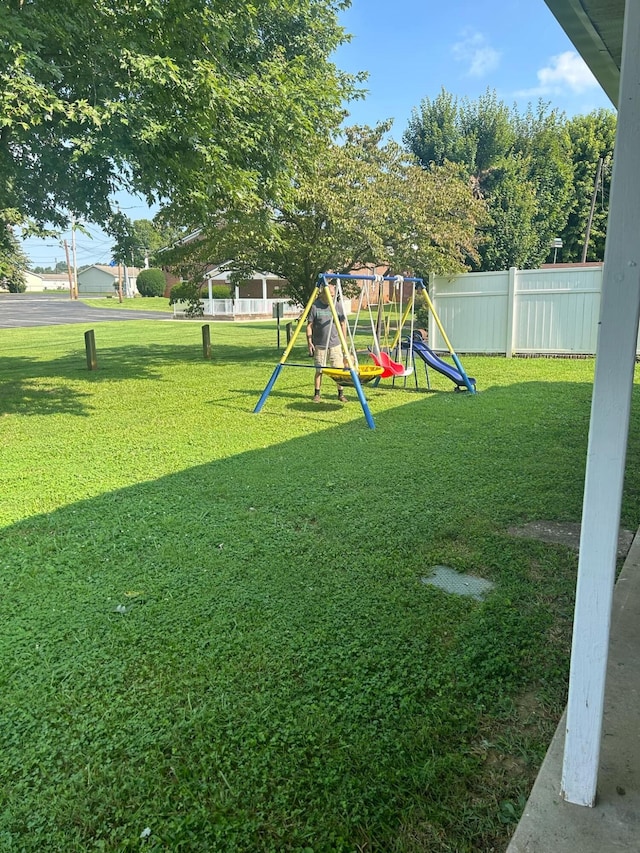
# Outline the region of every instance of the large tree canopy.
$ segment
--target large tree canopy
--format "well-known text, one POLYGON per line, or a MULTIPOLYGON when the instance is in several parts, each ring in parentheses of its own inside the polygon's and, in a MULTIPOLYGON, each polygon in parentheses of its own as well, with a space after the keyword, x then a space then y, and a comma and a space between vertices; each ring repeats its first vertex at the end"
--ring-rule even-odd
POLYGON ((573 196, 570 212, 564 228, 559 234, 563 241, 562 260, 566 262, 576 262, 582 259, 586 236, 589 229, 587 261, 603 260, 608 213, 612 163, 616 129, 616 116, 612 111, 601 109, 582 116, 577 116, 567 121, 567 131, 571 140, 573 167, 573 196), (588 224, 592 201, 594 201, 592 221, 588 230, 588 224), (599 159, 602 163, 597 186, 599 159))
POLYGON ((548 257, 550 240, 560 235, 571 210, 573 170, 570 139, 563 116, 543 103, 521 115, 498 100, 494 92, 488 91, 476 101, 460 100, 443 90, 434 100, 426 98, 413 113, 404 136, 404 142, 426 170, 450 161, 458 163, 474 183, 477 194, 486 200, 492 219, 480 247, 480 269, 504 269, 511 266, 530 267, 539 265, 548 257))
POLYGON ((314 148, 315 141, 336 128, 342 118, 341 103, 353 93, 354 79, 339 72, 328 58, 345 37, 336 16, 349 0, 126 0, 0 0, 0 222, 66 225, 68 213, 97 223, 117 235, 121 220, 112 217, 110 195, 121 188, 173 207, 173 219, 186 225, 205 222, 208 212, 232 201, 276 198, 288 187, 290 175, 314 148))
POLYGON ((204 231, 201 239, 187 247, 193 279, 198 281, 207 262, 224 262, 240 276, 255 270, 267 270, 288 280, 288 296, 304 305, 322 271, 345 272, 368 265, 386 265, 393 273, 423 274, 463 270, 470 258, 476 258, 476 232, 485 219, 485 204, 473 196, 472 188, 457 166, 449 163, 430 172, 424 171, 411 156, 393 141, 384 142, 387 123, 374 128, 358 127, 346 129, 343 144, 329 144, 313 169, 299 176, 286 203, 277 207, 262 205, 251 211, 226 211, 217 223, 204 231))

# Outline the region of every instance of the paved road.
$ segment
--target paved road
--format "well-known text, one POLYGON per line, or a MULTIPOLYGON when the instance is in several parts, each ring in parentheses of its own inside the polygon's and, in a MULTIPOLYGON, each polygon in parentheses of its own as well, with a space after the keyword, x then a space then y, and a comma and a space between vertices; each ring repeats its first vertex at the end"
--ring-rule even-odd
POLYGON ((102 308, 92 308, 79 301, 73 301, 65 294, 28 293, 14 294, 0 292, 0 328, 10 328, 79 323, 93 323, 117 320, 140 320, 144 319, 161 320, 170 320, 174 318, 172 313, 102 308))

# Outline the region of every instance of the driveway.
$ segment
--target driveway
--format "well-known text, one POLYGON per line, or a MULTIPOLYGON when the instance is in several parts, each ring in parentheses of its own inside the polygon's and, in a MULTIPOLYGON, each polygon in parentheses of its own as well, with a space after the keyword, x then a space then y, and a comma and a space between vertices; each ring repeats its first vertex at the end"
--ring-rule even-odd
POLYGON ((0 293, 0 328, 10 328, 80 323, 84 324, 118 320, 173 320, 173 313, 89 307, 80 301, 72 301, 67 294, 26 293, 22 294, 0 293))

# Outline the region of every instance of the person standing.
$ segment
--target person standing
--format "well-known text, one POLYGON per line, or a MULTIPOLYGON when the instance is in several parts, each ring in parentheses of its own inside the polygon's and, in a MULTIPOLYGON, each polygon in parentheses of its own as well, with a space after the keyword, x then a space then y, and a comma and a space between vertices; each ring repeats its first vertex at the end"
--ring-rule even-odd
MULTIPOLYGON (((319 403, 322 383, 322 368, 328 364, 332 367, 348 367, 348 361, 342 350, 338 333, 329 304, 325 300, 325 294, 324 289, 320 296, 316 299, 309 312, 306 333, 309 354, 314 358, 316 369, 314 380, 314 391, 313 402, 319 403)), ((335 303, 335 284, 328 284, 329 290, 343 334, 347 338, 346 320, 341 303, 335 303)), ((342 385, 338 385, 338 398, 340 402, 347 402, 342 385)))

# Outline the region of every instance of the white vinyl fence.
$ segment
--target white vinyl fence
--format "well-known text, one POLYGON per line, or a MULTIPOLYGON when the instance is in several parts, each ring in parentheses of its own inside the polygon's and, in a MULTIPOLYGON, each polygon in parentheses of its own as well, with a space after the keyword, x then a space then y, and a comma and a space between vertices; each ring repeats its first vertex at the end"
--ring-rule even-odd
MULTIPOLYGON (((457 352, 505 354, 508 358, 515 354, 595 354, 596 350, 602 276, 602 265, 598 266, 528 270, 511 269, 505 272, 468 273, 455 276, 431 276, 430 281, 430 295, 446 333, 457 352)), ((435 322, 430 318, 429 334, 432 348, 446 351, 446 346, 435 322)))

